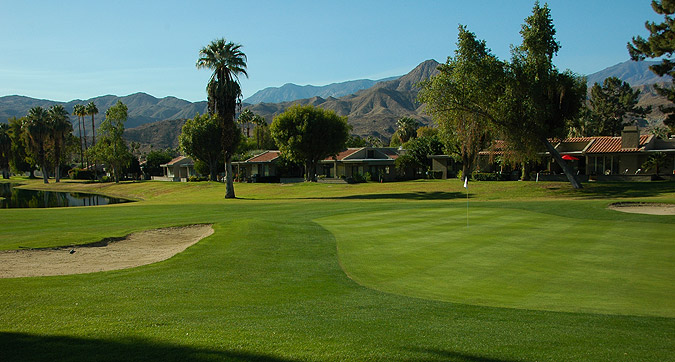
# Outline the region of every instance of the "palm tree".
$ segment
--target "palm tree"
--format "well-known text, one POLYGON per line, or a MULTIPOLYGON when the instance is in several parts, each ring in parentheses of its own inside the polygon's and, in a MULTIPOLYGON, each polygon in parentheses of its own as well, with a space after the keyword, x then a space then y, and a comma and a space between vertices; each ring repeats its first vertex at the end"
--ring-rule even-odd
POLYGON ((231 160, 242 135, 235 123, 236 108, 241 105, 241 88, 239 82, 239 74, 247 75, 246 68, 246 56, 241 50, 241 45, 228 42, 223 38, 214 41, 200 50, 200 56, 196 64, 197 69, 205 68, 212 69, 213 73, 207 85, 208 109, 209 114, 216 116, 223 125, 221 138, 226 168, 226 193, 225 198, 235 198, 231 160))
POLYGON ((46 152, 46 144, 49 140, 51 132, 51 127, 48 112, 41 107, 37 106, 30 109, 25 123, 23 124, 23 128, 28 140, 28 145, 32 153, 37 156, 37 160, 40 165, 43 176, 43 180, 45 184, 48 183, 48 172, 46 152))
POLYGON ((92 101, 86 105, 86 115, 91 115, 92 123, 92 146, 95 145, 96 141, 95 130, 95 115, 99 113, 98 109, 93 101, 92 101))
POLYGON ((409 117, 401 117, 397 122, 397 132, 400 139, 401 143, 404 143, 416 136, 416 131, 419 126, 419 123, 413 119, 409 117))
POLYGON ((66 138, 72 131, 72 125, 69 120, 68 113, 62 105, 54 105, 49 108, 48 112, 52 128, 52 137, 54 144, 55 179, 55 182, 60 182, 60 174, 61 154, 66 142, 66 138))
POLYGON ((656 176, 659 177, 660 168, 671 162, 668 162, 668 157, 666 153, 661 152, 657 152, 649 156, 648 159, 640 166, 646 171, 653 169, 655 169, 656 176))
POLYGON ((245 126, 246 132, 246 138, 250 137, 250 125, 253 120, 254 116, 253 112, 248 108, 247 108, 243 110, 242 111, 239 116, 237 122, 240 124, 242 128, 242 133, 244 128, 245 126))
POLYGON ((85 113, 85 106, 78 104, 73 107, 73 114, 78 117, 78 124, 80 143, 80 163, 81 167, 84 163, 83 158, 83 147, 82 142, 84 142, 84 149, 86 150, 86 130, 83 123, 83 118, 85 113), (83 131, 85 132, 85 135, 83 139, 83 131))

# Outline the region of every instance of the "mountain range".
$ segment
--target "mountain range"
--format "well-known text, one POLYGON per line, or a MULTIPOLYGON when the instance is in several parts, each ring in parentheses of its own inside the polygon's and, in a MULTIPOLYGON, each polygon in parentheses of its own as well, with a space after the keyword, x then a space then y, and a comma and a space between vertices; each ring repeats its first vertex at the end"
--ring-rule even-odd
POLYGON ((258 91, 251 96, 243 100, 243 103, 251 104, 264 103, 277 103, 290 101, 318 96, 323 98, 332 97, 340 97, 358 92, 358 91, 369 88, 380 82, 396 79, 399 76, 376 80, 362 79, 337 83, 321 86, 308 85, 302 86, 291 83, 287 83, 281 87, 269 87, 258 91))
MULTIPOLYGON (((254 113, 264 116, 268 122, 293 104, 310 104, 334 111, 341 116, 347 116, 354 134, 365 136, 371 135, 386 139, 394 133, 396 120, 404 116, 412 117, 424 125, 432 122, 415 99, 419 90, 416 84, 437 73, 438 61, 426 60, 406 75, 396 78, 376 81, 362 80, 339 83, 319 87, 288 84, 279 88, 266 88, 245 100, 254 102, 258 99, 291 99, 305 94, 304 98, 278 102, 244 103, 243 108, 250 108, 254 113), (350 92, 346 95, 338 96, 342 92, 350 92)), ((64 102, 37 99, 21 96, 10 96, 0 97, 0 122, 7 122, 8 118, 25 116, 30 108, 37 106, 48 107, 54 104, 61 104, 71 113, 74 105, 95 102, 99 110, 96 120, 97 127, 104 118, 105 110, 120 100, 129 107, 129 115, 125 136, 128 140, 140 143, 143 149, 177 147, 180 130, 186 119, 206 111, 206 102, 191 102, 173 97, 157 98, 144 93, 136 93, 122 97, 109 95, 83 100, 64 102)), ((640 104, 657 106, 667 102, 654 91, 653 83, 665 83, 670 79, 657 77, 647 68, 655 62, 635 62, 627 61, 587 76, 589 86, 610 76, 616 76, 641 90, 640 104)), ((658 123, 664 116, 657 111, 652 113, 646 126, 658 123)), ((86 133, 91 134, 90 125, 86 133)))

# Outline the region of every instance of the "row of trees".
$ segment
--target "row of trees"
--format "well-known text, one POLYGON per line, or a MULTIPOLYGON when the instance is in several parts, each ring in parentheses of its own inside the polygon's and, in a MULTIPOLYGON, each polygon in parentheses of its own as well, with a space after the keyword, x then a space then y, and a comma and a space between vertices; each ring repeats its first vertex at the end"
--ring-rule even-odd
MULTIPOLYGON (((19 119, 15 118, 10 119, 8 124, 0 124, 0 166, 4 178, 9 178, 10 168, 17 172, 33 172, 37 165, 41 170, 44 182, 48 183, 49 174, 53 171, 57 183, 62 175, 61 165, 70 163, 71 157, 79 147, 81 165, 85 164, 83 158, 103 161, 110 169, 115 179, 119 181, 121 170, 129 165, 132 159, 131 153, 122 136, 127 115, 127 106, 119 102, 106 111, 106 118, 101 124, 98 143, 93 136, 91 145, 86 146, 86 138, 82 133, 79 139, 73 135, 73 129, 68 113, 62 105, 54 105, 47 109, 38 106, 31 108, 26 116, 19 119)), ((86 107, 79 105, 74 106, 74 114, 77 115, 81 131, 84 121, 80 122, 84 109, 89 109, 85 115, 92 115, 92 128, 94 124, 94 115, 99 112, 93 102, 86 107)))
POLYGON ((36 166, 40 167, 44 182, 48 184, 48 178, 52 165, 54 169, 56 182, 60 181, 61 172, 60 167, 67 157, 69 145, 73 145, 72 126, 69 120, 68 113, 62 105, 55 105, 47 109, 40 107, 32 107, 26 116, 19 119, 15 118, 10 119, 8 124, 0 124, 0 165, 4 178, 9 178, 9 171, 10 167, 16 171, 21 172, 33 172, 36 166))

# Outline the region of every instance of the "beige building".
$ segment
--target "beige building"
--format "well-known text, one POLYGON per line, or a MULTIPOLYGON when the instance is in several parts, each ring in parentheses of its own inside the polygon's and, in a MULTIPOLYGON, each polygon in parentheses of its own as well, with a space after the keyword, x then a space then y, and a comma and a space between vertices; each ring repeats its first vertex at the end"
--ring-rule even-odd
POLYGON ((159 165, 163 171, 163 176, 153 176, 152 179, 155 180, 166 181, 187 182, 190 176, 196 176, 196 173, 194 169, 194 163, 192 159, 184 156, 179 156, 164 164, 159 165))
POLYGON ((381 147, 376 148, 372 147, 363 147, 361 148, 349 148, 334 156, 329 157, 319 162, 319 167, 318 174, 327 178, 352 178, 356 175, 363 175, 370 173, 372 180, 379 181, 394 181, 396 177, 395 161, 398 157, 400 152, 397 148, 381 147))

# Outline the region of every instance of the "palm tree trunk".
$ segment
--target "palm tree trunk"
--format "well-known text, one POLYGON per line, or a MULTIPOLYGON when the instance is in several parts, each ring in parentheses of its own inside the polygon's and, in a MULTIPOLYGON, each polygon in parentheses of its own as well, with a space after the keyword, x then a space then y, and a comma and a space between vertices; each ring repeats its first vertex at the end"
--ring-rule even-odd
POLYGON ((563 171, 567 177, 569 181, 575 189, 582 189, 583 187, 573 172, 569 167, 567 163, 562 158, 558 151, 552 146, 548 139, 544 139, 543 142, 550 154, 556 161, 563 171))
POLYGON ((43 175, 43 182, 48 185, 48 169, 45 154, 44 155, 45 152, 42 148, 39 152, 39 157, 41 166, 41 170, 43 175))
POLYGON ((96 142, 95 141, 95 123, 94 116, 92 113, 92 133, 93 136, 92 141, 92 146, 94 146, 96 142))
MULTIPOLYGON (((88 148, 87 142, 86 137, 87 139, 86 132, 86 123, 84 119, 84 116, 81 117, 82 121, 82 126, 83 136, 82 140, 84 143, 84 150, 86 151, 88 148)), ((89 162, 88 157, 84 160, 86 160, 86 166, 89 167, 89 162)))
POLYGON ((60 182, 60 143, 58 139, 55 143, 54 153, 55 155, 55 182, 58 183, 60 182))
POLYGON ((80 150, 80 167, 82 167, 83 163, 83 156, 82 137, 82 129, 79 115, 78 117, 78 128, 79 132, 80 150))
POLYGON ((233 181, 234 177, 233 176, 233 172, 231 160, 231 156, 228 152, 225 157, 226 172, 225 176, 226 182, 226 193, 225 198, 227 199, 236 197, 235 194, 233 181))

